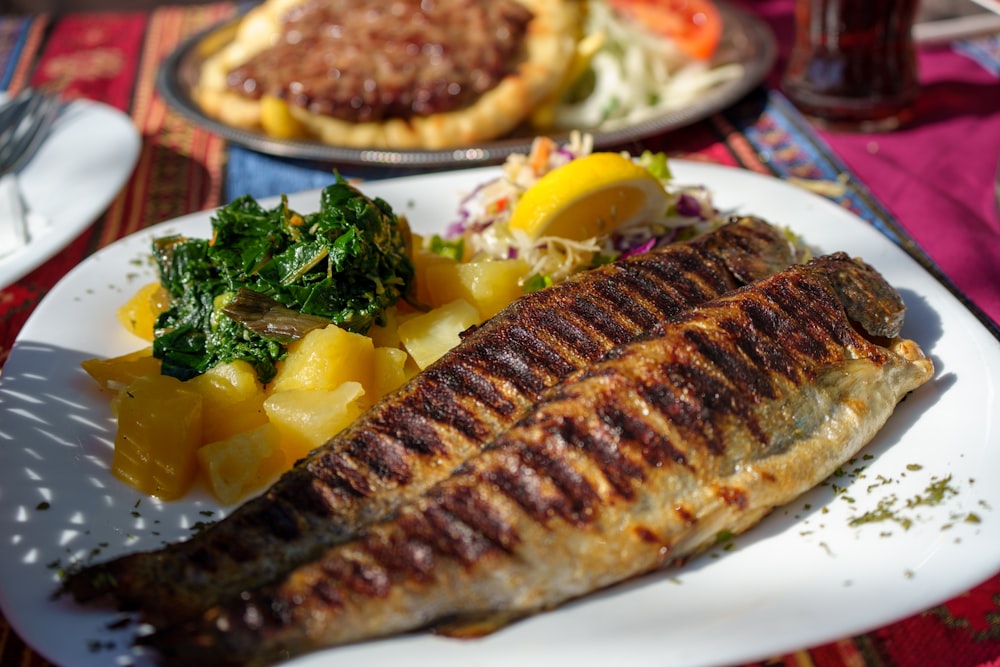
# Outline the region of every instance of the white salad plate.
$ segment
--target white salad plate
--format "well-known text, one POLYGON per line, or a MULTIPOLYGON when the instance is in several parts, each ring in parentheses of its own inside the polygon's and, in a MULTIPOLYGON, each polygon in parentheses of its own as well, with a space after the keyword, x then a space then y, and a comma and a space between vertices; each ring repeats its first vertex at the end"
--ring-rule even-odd
POLYGON ((60 251, 96 220, 122 188, 138 159, 141 143, 138 131, 128 116, 113 107, 87 100, 74 100, 64 107, 38 152, 17 176, 22 198, 33 218, 41 221, 26 245, 0 258, 0 288, 15 282, 60 251))
MULTIPOLYGON (((676 182, 708 185, 720 209, 755 214, 796 231, 823 252, 843 250, 868 261, 899 289, 908 307, 903 334, 916 340, 935 363, 935 378, 906 398, 879 434, 843 472, 770 516, 752 530, 688 563, 603 591, 478 639, 460 640, 419 633, 319 652, 290 662, 296 666, 397 664, 445 666, 576 665, 684 666, 729 664, 758 660, 873 629, 933 606, 980 583, 1000 569, 1000 393, 1000 344, 970 311, 916 261, 859 218, 827 200, 781 181, 743 170, 682 161, 671 162, 676 182), (861 524, 853 520, 887 507, 891 519, 861 524)), ((121 354, 145 346, 119 326, 114 311, 141 285, 156 278, 148 259, 151 238, 172 233, 206 236, 210 228, 209 213, 197 213, 145 230, 98 252, 67 275, 40 304, 19 335, 0 379, 0 606, 14 629, 41 654, 59 665, 153 665, 152 657, 129 647, 136 625, 115 626, 121 614, 53 599, 58 569, 76 560, 101 560, 189 536, 199 523, 220 519, 227 512, 200 489, 181 501, 161 504, 118 482, 109 472, 115 427, 108 399, 79 367, 82 360, 121 354)), ((439 231, 456 218, 460 197, 498 172, 492 167, 362 184, 365 193, 383 197, 420 232, 439 231)), ((303 212, 318 208, 317 192, 291 196, 292 207, 303 212)))

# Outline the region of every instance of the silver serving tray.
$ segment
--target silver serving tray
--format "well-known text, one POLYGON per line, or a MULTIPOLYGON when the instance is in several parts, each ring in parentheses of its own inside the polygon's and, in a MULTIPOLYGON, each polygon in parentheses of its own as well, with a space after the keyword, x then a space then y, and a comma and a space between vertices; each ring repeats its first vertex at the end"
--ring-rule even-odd
MULTIPOLYGON (((444 168, 491 164, 500 162, 513 152, 527 152, 537 131, 532 128, 521 128, 501 138, 464 147, 442 150, 407 150, 363 149, 323 144, 317 141, 275 139, 263 133, 236 128, 205 115, 191 97, 204 60, 234 39, 240 16, 198 33, 181 44, 163 62, 157 76, 157 88, 170 106, 195 123, 235 143, 257 151, 277 156, 341 164, 444 168)), ((603 130, 599 127, 585 130, 592 135, 595 147, 600 149, 627 143, 682 128, 705 118, 733 104, 762 82, 775 62, 777 51, 776 40, 771 30, 760 18, 723 0, 716 0, 723 20, 723 41, 713 60, 716 64, 743 63, 743 76, 720 84, 703 95, 694 104, 663 113, 634 124, 603 130)), ((565 140, 568 133, 549 134, 558 141, 565 140)))

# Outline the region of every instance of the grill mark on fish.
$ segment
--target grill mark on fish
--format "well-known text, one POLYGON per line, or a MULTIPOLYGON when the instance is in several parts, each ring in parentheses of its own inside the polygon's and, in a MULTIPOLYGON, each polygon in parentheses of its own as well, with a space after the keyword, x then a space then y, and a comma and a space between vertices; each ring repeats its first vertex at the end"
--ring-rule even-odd
MULTIPOLYGON (((612 345, 618 345, 626 342, 635 337, 635 326, 626 326, 618 320, 619 313, 612 308, 610 304, 599 303, 587 298, 578 298, 573 301, 568 311, 570 313, 581 321, 588 324, 590 329, 599 330, 612 345)), ((602 352, 606 350, 606 345, 602 345, 602 352)))
MULTIPOLYGON (((626 417, 622 415, 612 416, 602 405, 597 414, 598 420, 591 428, 583 429, 575 422, 563 422, 562 427, 562 437, 594 458, 604 471, 608 482, 621 497, 631 500, 634 496, 634 485, 644 477, 644 470, 642 466, 634 462, 618 447, 618 436, 619 431, 637 427, 633 420, 627 419, 624 424, 618 417, 626 417)), ((656 434, 639 425, 642 430, 643 436, 651 440, 657 438, 656 434)))
MULTIPOLYGON (((336 452, 316 463, 314 469, 317 480, 322 480, 324 485, 331 493, 341 493, 356 497, 364 497, 373 494, 373 489, 363 472, 357 469, 348 457, 352 448, 356 447, 358 441, 374 448, 383 449, 382 441, 386 438, 374 431, 368 431, 358 435, 358 439, 348 445, 343 452, 336 452)), ((330 501, 325 502, 321 501, 316 504, 318 510, 333 505, 330 501)), ((408 469, 398 472, 398 477, 403 478, 408 469)), ((389 461, 385 465, 392 465, 389 461)))
MULTIPOLYGON (((540 328, 548 333, 555 339, 557 346, 565 348, 581 358, 592 359, 598 357, 611 346, 606 344, 602 345, 599 336, 595 335, 600 328, 588 326, 590 323, 573 318, 570 310, 564 306, 563 308, 554 308, 538 314, 538 323, 540 328)), ((572 308, 573 300, 568 305, 572 308)), ((598 325, 607 320, 601 320, 598 325)))
MULTIPOLYGON (((454 365, 447 368, 450 372, 443 372, 444 368, 432 367, 427 370, 430 379, 450 388, 458 396, 468 396, 480 409, 484 408, 503 418, 513 413, 516 409, 515 403, 501 391, 499 387, 490 381, 488 376, 482 373, 475 363, 476 357, 471 354, 465 354, 460 357, 467 363, 454 365)), ((519 376, 531 370, 515 355, 507 355, 507 360, 511 368, 498 373, 504 376, 519 376)), ((486 368, 496 368, 487 365, 486 368)))
MULTIPOLYGON (((432 510, 418 514, 410 514, 403 512, 396 516, 395 520, 405 527, 406 542, 426 546, 426 552, 421 554, 421 562, 426 562, 425 568, 428 575, 432 575, 437 562, 440 558, 451 558, 460 560, 474 548, 468 542, 475 540, 467 528, 449 520, 447 513, 443 511, 440 505, 436 504, 432 510)), ((367 564, 380 568, 388 574, 385 564, 374 558, 366 561, 367 564)), ((393 556, 392 561, 397 564, 400 558, 393 556)))
POLYGON ((633 272, 620 271, 614 278, 614 282, 610 281, 595 284, 595 292, 599 298, 606 302, 617 312, 630 321, 637 330, 646 330, 652 327, 657 321, 653 308, 646 293, 654 291, 641 276, 633 272))
MULTIPOLYGON (((363 431, 344 446, 347 452, 358 462, 363 464, 379 478, 385 480, 391 480, 398 484, 406 484, 410 478, 411 470, 407 463, 407 450, 403 442, 394 438, 381 437, 373 431, 363 431)), ((354 468, 350 468, 351 473, 352 489, 359 495, 371 495, 373 490, 364 473, 354 468)))
MULTIPOLYGON (((432 547, 421 541, 397 539, 390 539, 382 543, 371 545, 371 557, 381 565, 381 569, 387 573, 393 573, 420 581, 428 580, 436 560, 432 547)), ((345 577, 345 570, 342 563, 335 561, 321 564, 323 577, 334 579, 345 577)), ((410 534, 415 533, 411 524, 406 531, 410 534)))
POLYGON ((483 531, 479 521, 474 519, 470 521, 468 516, 463 519, 451 513, 442 505, 436 505, 434 509, 425 514, 431 534, 434 538, 433 544, 445 555, 456 558, 466 564, 474 563, 487 554, 497 549, 498 545, 491 541, 483 531))
POLYGON ((715 374, 708 372, 705 368, 685 363, 679 363, 668 368, 664 381, 669 381, 673 387, 686 387, 685 396, 689 400, 682 404, 692 411, 686 419, 692 438, 709 450, 711 454, 717 456, 724 453, 720 435, 714 424, 721 415, 732 416, 738 405, 733 399, 739 396, 715 374))
POLYGON ((877 427, 815 409, 803 434, 782 433, 801 428, 772 418, 767 433, 758 429, 768 414, 783 414, 820 377, 841 378, 845 364, 863 361, 871 372, 897 374, 844 387, 829 397, 832 409, 869 399, 883 421, 902 397, 929 379, 933 366, 910 341, 892 351, 862 337, 832 301, 796 311, 796 326, 816 337, 815 344, 782 345, 792 323, 772 327, 770 337, 750 330, 746 338, 775 346, 790 374, 748 369, 748 362, 715 364, 724 347, 742 356, 740 341, 719 342, 693 334, 729 321, 746 321, 746 300, 756 301, 754 312, 772 325, 789 316, 789 306, 818 292, 834 294, 825 277, 826 261, 836 269, 846 260, 837 256, 801 266, 684 314, 564 384, 549 390, 535 409, 454 474, 402 509, 396 518, 370 527, 355 540, 330 548, 317 562, 301 567, 284 581, 262 587, 209 612, 202 620, 155 632, 149 642, 180 663, 191 656, 257 660, 422 627, 435 620, 493 611, 511 615, 531 613, 661 566, 667 558, 679 561, 711 543, 719 529, 745 530, 775 506, 787 502, 828 476, 871 438, 877 427), (699 423, 671 410, 672 402, 647 387, 660 384, 679 394, 699 394, 706 380, 725 391, 727 400, 711 399, 707 404, 744 403, 704 413, 699 423), (641 455, 643 473, 622 476, 621 458, 606 453, 648 452, 658 447, 659 452, 641 455), (250 628, 240 626, 247 608, 282 610, 250 628), (645 435, 655 423, 664 434, 653 448, 645 435), (769 383, 765 396, 748 395, 746 388, 769 383), (634 478, 633 493, 620 494, 621 480, 634 478), (324 595, 308 596, 319 576, 324 595), (614 442, 593 442, 614 433, 614 442), (767 379, 747 381, 754 371, 767 379), (373 578, 386 586, 371 587, 373 578))
POLYGON ((484 476, 485 481, 516 503, 530 516, 538 523, 556 514, 567 514, 568 512, 561 509, 561 499, 554 501, 541 479, 520 469, 520 461, 515 461, 513 467, 489 470, 484 476))
MULTIPOLYGON (((811 326, 800 329, 794 329, 786 325, 771 336, 772 344, 779 344, 784 348, 794 349, 804 355, 821 355, 828 352, 827 345, 832 337, 839 333, 825 327, 824 323, 811 316, 819 310, 828 315, 833 311, 842 311, 844 307, 826 290, 818 289, 810 285, 804 285, 801 292, 784 289, 776 289, 773 303, 777 313, 767 319, 772 322, 782 320, 783 315, 788 320, 809 322, 811 326)), ((789 363, 788 367, 792 370, 794 380, 795 366, 789 363)), ((838 342, 848 342, 842 338, 837 338, 838 342)))
POLYGON ((635 529, 636 533, 643 542, 659 544, 659 537, 651 530, 644 526, 640 526, 635 529))
POLYGON ((402 421, 395 432, 400 433, 400 427, 408 431, 412 426, 416 426, 419 437, 411 448, 411 439, 403 438, 404 444, 420 454, 444 454, 449 450, 443 436, 452 429, 468 439, 477 440, 484 438, 488 432, 488 426, 474 414, 472 410, 464 405, 462 399, 471 397, 459 395, 453 388, 442 383, 431 381, 426 391, 410 394, 403 400, 410 409, 408 414, 416 416, 402 421))
POLYGON ((677 261, 669 266, 638 265, 632 268, 637 271, 648 276, 651 283, 664 283, 672 285, 680 291, 689 293, 702 290, 701 286, 714 284, 717 279, 718 269, 723 266, 716 255, 707 252, 702 248, 686 248, 684 252, 679 253, 677 261))
MULTIPOLYGON (((723 375, 732 379, 747 392, 766 399, 773 398, 773 390, 765 375, 760 374, 754 367, 751 359, 746 357, 743 352, 749 345, 740 344, 730 335, 724 344, 719 344, 718 339, 704 331, 693 330, 686 333, 686 339, 700 355, 719 368, 723 375), (737 350, 732 349, 732 345, 736 346, 737 350)), ((768 346, 770 342, 761 341, 760 337, 744 329, 736 338, 745 338, 753 344, 768 346)))
POLYGON ((746 493, 742 490, 734 487, 720 486, 715 491, 717 496, 723 500, 727 505, 734 506, 741 510, 746 509, 749 501, 746 493))
POLYGON ((674 513, 679 517, 683 525, 687 527, 694 525, 697 521, 697 515, 688 508, 681 504, 677 504, 673 509, 674 513))
MULTIPOLYGON (((379 411, 367 420, 366 427, 378 433, 384 438, 397 440, 403 448, 415 454, 442 454, 447 446, 443 443, 444 432, 456 433, 455 429, 437 428, 439 424, 434 421, 431 415, 445 416, 447 408, 439 410, 441 406, 430 397, 406 395, 398 402, 390 416, 379 411)), ((344 439, 349 443, 355 439, 358 429, 351 429, 344 439)), ((319 457, 312 456, 305 462, 310 468, 319 457)))
POLYGON ((770 310, 765 311, 754 304, 742 304, 745 321, 735 320, 720 323, 720 330, 726 335, 731 336, 735 344, 752 365, 762 368, 769 374, 780 374, 786 377, 790 376, 792 371, 787 365, 787 357, 781 354, 780 348, 762 345, 758 332, 765 331, 764 314, 771 314, 770 310))
MULTIPOLYGON (((781 262, 780 255, 768 251, 767 237, 771 231, 761 226, 756 226, 730 240, 714 236, 701 246, 702 250, 718 258, 731 274, 741 283, 752 284, 757 278, 763 265, 769 265, 774 269, 768 273, 773 273, 784 268, 779 266, 781 262)), ((897 308, 902 303, 896 303, 897 308)))
POLYGON ((722 266, 715 258, 700 249, 688 249, 679 253, 677 260, 672 266, 637 265, 630 268, 630 272, 643 282, 644 296, 652 302, 657 309, 668 307, 671 302, 679 298, 685 301, 700 302, 731 289, 725 285, 726 273, 716 275, 716 271, 722 266), (657 284, 670 286, 667 290, 655 288, 657 284))
POLYGON ((568 459, 566 454, 571 444, 567 437, 566 422, 557 421, 543 426, 546 433, 545 446, 537 449, 525 450, 520 452, 522 468, 529 468, 552 483, 557 493, 561 496, 560 500, 552 505, 560 517, 569 523, 581 525, 589 521, 589 517, 598 498, 598 494, 590 482, 568 459))
MULTIPOLYGON (((670 463, 686 465, 686 458, 683 452, 675 447, 665 435, 653 428, 639 416, 622 410, 614 405, 603 405, 598 408, 600 419, 613 430, 617 440, 636 443, 640 451, 643 462, 648 466, 659 466, 670 463)), ((630 462, 622 471, 626 475, 617 475, 616 478, 628 479, 634 482, 643 480, 645 469, 630 462)), ((630 492, 618 490, 623 497, 630 497, 630 492)), ((648 400, 648 389, 642 396, 653 405, 657 404, 648 400)), ((620 486, 612 481, 617 491, 620 486)))
MULTIPOLYGON (((372 598, 381 598, 385 597, 391 585, 391 581, 384 567, 370 562, 352 561, 344 564, 343 568, 339 570, 339 578, 349 583, 349 592, 372 598)), ((336 576, 337 570, 331 567, 329 572, 336 576)), ((291 605, 282 605, 287 609, 291 605)))
MULTIPOLYGON (((685 333, 685 341, 691 345, 696 357, 705 360, 709 366, 717 369, 720 379, 710 381, 711 387, 695 387, 693 394, 704 396, 701 391, 715 391, 709 395, 713 400, 706 401, 703 411, 729 413, 741 420, 762 443, 767 436, 751 413, 752 405, 745 405, 738 399, 737 394, 758 397, 766 399, 775 397, 775 388, 767 376, 755 371, 748 359, 741 354, 743 346, 735 345, 734 337, 720 338, 699 330, 690 330, 685 333)), ((780 341, 764 340, 750 332, 744 330, 735 335, 735 339, 745 336, 754 340, 757 345, 779 347, 780 341)))
POLYGON ((462 487, 457 489, 452 493, 442 496, 439 500, 445 509, 460 520, 472 527, 486 539, 497 547, 505 551, 510 552, 518 542, 518 537, 510 524, 496 509, 476 488, 462 487))
MULTIPOLYGON (((780 232, 758 219, 743 218, 707 235, 579 275, 559 285, 524 297, 465 336, 460 346, 386 400, 380 401, 354 424, 285 474, 266 494, 243 505, 229 517, 183 543, 89 567, 69 576, 63 587, 83 602, 108 592, 123 608, 141 607, 150 622, 167 621, 195 613, 236 591, 273 579, 358 530, 365 523, 384 515, 447 475, 525 411, 544 390, 603 355, 629 326, 633 336, 645 333, 647 321, 660 320, 742 284, 732 273, 763 277, 791 263, 791 248, 780 232), (616 309, 617 299, 602 306, 599 295, 608 293, 619 275, 632 276, 623 284, 634 291, 634 302, 650 310, 649 316, 636 316, 633 309, 616 309), (226 543, 235 540, 251 541, 258 556, 237 564, 226 562, 226 543), (197 550, 217 550, 210 579, 188 555, 197 550), (576 300, 576 316, 564 307, 576 300), (730 245, 753 254, 742 258, 730 245), (729 257, 725 262, 714 255, 723 249, 729 257), (263 519, 277 511, 276 525, 263 519), (482 381, 472 380, 472 373, 482 374, 482 381)), ((585 486, 568 475, 560 481, 578 495, 566 506, 547 482, 535 487, 498 476, 498 484, 513 484, 526 494, 521 501, 546 515, 571 514, 587 506, 585 486)))
POLYGON ((575 369, 574 365, 561 354, 558 349, 549 345, 541 327, 534 333, 516 323, 499 335, 496 346, 479 346, 473 350, 462 351, 462 358, 485 377, 496 374, 522 394, 536 394, 543 390, 550 378, 563 376, 575 369))

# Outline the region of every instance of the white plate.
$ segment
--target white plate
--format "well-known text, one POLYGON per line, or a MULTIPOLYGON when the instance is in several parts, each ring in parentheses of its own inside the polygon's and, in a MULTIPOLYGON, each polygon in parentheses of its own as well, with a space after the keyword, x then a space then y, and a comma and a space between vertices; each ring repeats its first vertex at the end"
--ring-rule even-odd
POLYGON ((127 180, 138 158, 140 146, 139 134, 128 116, 113 107, 87 100, 75 100, 65 107, 39 151, 20 173, 18 179, 23 196, 30 210, 48 221, 44 230, 20 250, 0 258, 0 288, 13 283, 53 256, 86 229, 106 208, 127 180))
MULTIPOLYGON (((832 203, 784 183, 746 171, 679 161, 672 164, 678 181, 709 184, 721 205, 791 226, 825 251, 844 250, 869 261, 900 289, 909 309, 903 334, 918 340, 936 364, 936 377, 905 400, 865 454, 847 473, 773 514, 726 550, 714 550, 684 567, 652 575, 530 619, 482 639, 462 641, 420 634, 331 650, 299 659, 295 665, 349 665, 396 664, 445 666, 566 664, 703 665, 749 661, 865 631, 927 608, 973 586, 1000 569, 1000 436, 997 431, 1000 345, 964 307, 911 258, 862 221, 832 203), (900 514, 914 521, 907 531, 895 522, 850 526, 850 520, 897 496, 900 514), (953 491, 942 504, 903 509, 903 501, 923 495, 929 484, 949 477, 953 491)), ((113 479, 108 472, 114 428, 107 401, 78 367, 81 359, 123 353, 143 346, 117 325, 113 311, 154 274, 144 259, 151 237, 172 232, 207 235, 208 214, 195 214, 145 231, 106 248, 72 271, 46 298, 22 330, 4 370, 0 390, 0 601, 11 624, 32 646, 56 663, 77 665, 147 664, 149 656, 126 657, 130 628, 113 631, 106 626, 119 616, 49 599, 57 583, 53 565, 99 550, 101 559, 189 535, 192 524, 221 517, 223 511, 203 494, 166 505, 147 499, 113 479)), ((454 219, 458 197, 494 170, 480 169, 371 183, 363 188, 406 213, 417 231, 439 229, 454 219)), ((294 208, 313 211, 319 199, 314 191, 290 198, 294 208)))

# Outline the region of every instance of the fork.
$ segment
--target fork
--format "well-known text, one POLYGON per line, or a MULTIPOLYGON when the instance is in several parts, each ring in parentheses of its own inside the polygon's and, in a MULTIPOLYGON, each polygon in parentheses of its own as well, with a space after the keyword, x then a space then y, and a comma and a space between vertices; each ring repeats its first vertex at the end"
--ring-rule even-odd
POLYGON ((28 244, 32 236, 28 207, 21 193, 17 178, 18 171, 29 162, 43 142, 62 105, 56 96, 30 89, 26 89, 0 108, 0 258, 18 250, 28 244))
POLYGON ((55 96, 32 89, 25 89, 0 109, 0 175, 17 172, 34 156, 55 120, 62 106, 60 100, 55 96))

